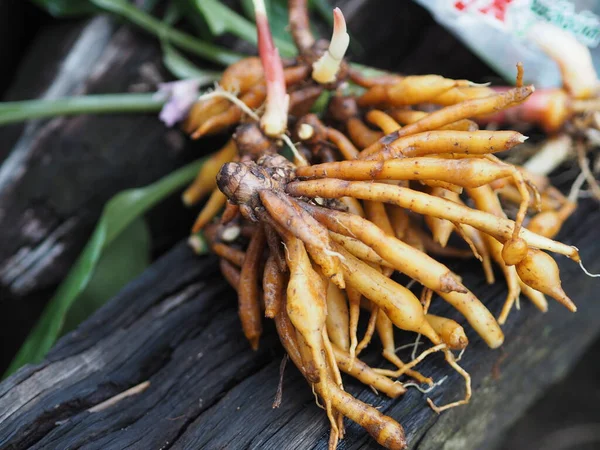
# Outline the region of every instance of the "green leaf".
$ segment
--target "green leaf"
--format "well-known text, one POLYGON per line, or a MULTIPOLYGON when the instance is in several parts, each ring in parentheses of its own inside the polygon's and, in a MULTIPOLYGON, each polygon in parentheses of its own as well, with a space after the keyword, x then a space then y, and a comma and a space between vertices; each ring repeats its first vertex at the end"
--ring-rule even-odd
POLYGON ((170 3, 167 8, 164 15, 163 19, 163 23, 168 24, 166 25, 172 26, 176 25, 179 20, 181 19, 183 14, 178 4, 174 3, 170 3))
MULTIPOLYGON (((288 25, 288 17, 287 0, 265 0, 265 6, 267 13, 274 42, 279 43, 285 42, 290 49, 295 49, 295 45, 289 32, 288 25)), ((242 9, 247 18, 253 22, 255 21, 254 8, 252 0, 242 0, 241 3, 242 9)))
POLYGON ((180 79, 196 79, 200 81, 201 85, 209 84, 220 79, 222 73, 217 71, 213 71, 201 69, 194 64, 179 52, 171 45, 166 41, 162 41, 163 63, 168 70, 176 77, 180 79))
POLYGON ((359 71, 365 76, 370 77, 374 77, 387 75, 391 74, 388 71, 357 63, 349 63, 353 68, 359 71))
POLYGON ((35 4, 44 9, 53 16, 58 17, 64 17, 82 15, 90 14, 98 11, 94 6, 90 4, 88 0, 32 0, 35 4))
MULTIPOLYGON (((198 67, 189 60, 182 54, 175 49, 165 38, 161 38, 161 46, 163 54, 163 63, 167 69, 177 78, 182 79, 196 79, 200 81, 201 85, 207 84, 220 79, 221 73, 216 71, 203 70, 198 67)), ((179 5, 175 3, 170 3, 165 13, 163 21, 166 25, 174 25, 181 17, 182 13, 179 5)))
POLYGON ((195 4, 195 0, 171 0, 173 1, 172 5, 176 5, 180 10, 182 14, 182 18, 186 20, 191 25, 195 32, 195 34, 204 40, 209 41, 213 38, 211 31, 203 15, 199 14, 195 4))
POLYGON ((143 0, 141 9, 145 10, 146 11, 151 12, 157 4, 158 4, 159 0, 143 0))
POLYGON ((73 330, 82 322, 117 293, 131 280, 140 274, 150 264, 150 251, 151 239, 149 230, 143 218, 139 217, 123 230, 104 250, 99 260, 92 276, 87 286, 72 305, 67 313, 61 335, 73 330))
MULTIPOLYGON (((241 7, 244 14, 248 19, 253 20, 254 20, 254 9, 253 0, 240 0, 241 7)), ((267 10, 267 13, 269 13, 270 0, 265 0, 265 6, 267 10)))
POLYGON ((200 56, 216 63, 227 66, 241 59, 245 56, 237 53, 198 39, 190 35, 168 26, 164 23, 123 0, 89 0, 95 5, 101 9, 122 17, 135 25, 160 38, 165 39, 182 49, 200 56))
POLYGON ((110 245, 136 220, 157 203, 193 180, 206 158, 202 158, 143 188, 129 189, 114 196, 107 204, 92 236, 68 275, 58 288, 55 294, 44 310, 41 317, 25 341, 5 374, 9 375, 25 364, 40 362, 52 346, 62 331, 69 310, 89 284, 100 258, 110 245))
POLYGON ((332 95, 330 91, 324 90, 317 99, 311 108, 311 112, 318 114, 323 113, 327 107, 330 99, 332 95))
POLYGON ((232 32, 236 31, 238 36, 248 41, 256 43, 255 31, 251 23, 246 20, 228 7, 217 0, 194 0, 194 4, 196 8, 205 19, 213 35, 218 36, 228 32, 232 32))
MULTIPOLYGON (((210 29, 214 35, 218 36, 226 33, 230 33, 257 46, 257 34, 255 25, 251 22, 224 4, 217 0, 195 0, 194 3, 196 7, 206 20, 210 29)), ((289 39, 285 40, 276 37, 273 30, 274 42, 282 56, 288 57, 296 55, 296 49, 289 39)), ((271 25, 271 29, 275 30, 275 23, 269 15, 269 21, 271 25)), ((285 24, 288 24, 286 19, 285 24)))
MULTIPOLYGON (((88 0, 31 0, 31 1, 47 11, 47 12, 55 17, 66 17, 86 15, 98 13, 98 9, 88 0)), ((142 9, 146 11, 150 11, 155 7, 158 0, 144 0, 142 3, 142 9)))
POLYGON ((115 113, 152 112, 160 111, 165 101, 157 97, 152 93, 124 93, 120 94, 104 94, 68 97, 53 99, 44 99, 9 102, 0 102, 0 125, 38 118, 51 117, 62 115, 96 114, 115 113))
POLYGON ((333 28, 333 13, 332 15, 333 8, 327 0, 309 0, 308 5, 309 9, 314 9, 329 26, 333 28))

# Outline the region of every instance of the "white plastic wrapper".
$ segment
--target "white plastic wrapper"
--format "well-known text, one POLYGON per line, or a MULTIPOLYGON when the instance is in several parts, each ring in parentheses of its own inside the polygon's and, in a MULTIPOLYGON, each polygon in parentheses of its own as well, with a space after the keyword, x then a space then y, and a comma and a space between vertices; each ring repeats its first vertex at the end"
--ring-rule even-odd
POLYGON ((509 82, 514 82, 516 72, 515 67, 517 62, 523 62, 526 82, 534 83, 537 87, 553 87, 562 86, 561 77, 557 64, 535 43, 552 35, 553 28, 547 25, 560 28, 571 34, 578 41, 590 49, 595 70, 600 74, 600 0, 414 0, 430 11, 438 22, 447 28, 488 64, 509 82))

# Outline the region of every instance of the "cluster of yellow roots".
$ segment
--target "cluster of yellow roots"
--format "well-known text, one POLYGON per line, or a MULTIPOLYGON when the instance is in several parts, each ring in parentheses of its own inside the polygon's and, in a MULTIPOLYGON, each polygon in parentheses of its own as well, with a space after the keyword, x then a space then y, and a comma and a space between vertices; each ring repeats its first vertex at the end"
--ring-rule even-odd
POLYGON ((268 137, 261 128, 255 111, 265 100, 266 85, 259 59, 247 58, 227 69, 220 84, 225 93, 198 100, 183 127, 194 137, 235 129, 229 142, 209 159, 183 197, 190 206, 209 196, 194 226, 194 233, 203 230, 214 253, 219 256, 222 273, 237 292, 242 329, 252 348, 258 348, 264 316, 274 319, 283 347, 314 390, 331 424, 331 449, 344 434, 344 416, 362 425, 381 445, 395 450, 406 446, 402 425, 344 391, 341 371, 395 399, 406 391, 399 377, 409 377, 418 383, 430 384, 434 381, 414 369, 430 353, 442 352, 448 364, 465 378, 465 398, 444 406, 429 405, 438 412, 470 401, 470 376, 458 365, 453 351, 463 351, 469 343, 462 325, 451 319, 429 313, 430 304, 440 298, 453 306, 492 349, 501 345, 504 338, 501 327, 522 292, 542 311, 547 310, 546 294, 574 311, 576 307, 562 290, 556 263, 546 250, 580 261, 577 249, 552 239, 575 207, 542 176, 531 177, 526 170, 502 161, 494 155, 522 143, 527 138, 516 131, 480 131, 476 119, 524 103, 534 89, 519 82, 515 88, 500 93, 464 80, 454 80, 435 75, 365 77, 342 63, 335 82, 324 84, 311 77, 315 62, 328 46, 313 41, 306 28, 302 1, 290 1, 290 19, 301 56, 287 63, 284 71, 290 105, 288 123, 296 157, 294 163, 280 155, 283 139, 268 137), (498 318, 436 256, 475 257, 481 261, 487 282, 494 283, 493 262, 502 270, 510 291, 498 318), (431 347, 407 363, 396 355, 395 327, 430 341, 431 347), (359 357, 377 332, 385 357, 395 369, 369 368, 359 357), (308 111, 322 93, 331 93, 326 110, 320 117, 308 111), (412 279, 418 295, 392 278, 396 271, 412 279), (359 333, 360 313, 369 317, 365 332, 359 333), (355 84, 352 95, 344 91, 345 82, 355 84), (458 244, 448 246, 453 233, 458 244))

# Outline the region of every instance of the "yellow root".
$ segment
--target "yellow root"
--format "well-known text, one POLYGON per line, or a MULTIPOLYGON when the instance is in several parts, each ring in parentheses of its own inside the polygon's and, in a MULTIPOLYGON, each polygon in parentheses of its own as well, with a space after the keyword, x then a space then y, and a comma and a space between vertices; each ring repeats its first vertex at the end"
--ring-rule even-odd
POLYGON ((447 348, 445 343, 441 343, 422 352, 418 357, 407 363, 401 368, 395 371, 391 371, 386 369, 373 369, 379 374, 385 376, 397 378, 403 375, 410 369, 414 367, 424 360, 427 356, 431 354, 447 348))
POLYGON ((192 233, 196 233, 203 229, 205 225, 215 218, 227 202, 227 198, 220 190, 215 188, 197 218, 192 228, 192 233))
POLYGON ((469 403, 472 394, 471 387, 471 379, 469 374, 461 367, 457 363, 454 357, 450 351, 446 349, 444 352, 445 354, 446 360, 450 366, 454 368, 465 380, 465 397, 461 400, 457 401, 441 406, 436 406, 432 400, 428 398, 427 401, 431 408, 438 414, 445 410, 469 403))
MULTIPOLYGON (((512 238, 516 223, 510 220, 501 218, 490 214, 406 188, 381 183, 351 182, 334 179, 322 179, 318 180, 298 181, 287 184, 286 191, 295 196, 318 196, 326 198, 335 198, 350 196, 364 200, 391 203, 423 215, 428 215, 470 225, 504 242, 512 238)), ((525 228, 519 230, 519 237, 524 239, 531 247, 538 248, 562 254, 578 262, 580 259, 576 248, 544 237, 531 232, 525 228)))
POLYGON ((222 165, 227 162, 232 161, 237 157, 237 147, 234 140, 230 139, 226 145, 210 157, 203 165, 195 179, 183 194, 183 200, 186 206, 191 206, 198 202, 207 194, 211 191, 216 188, 216 176, 222 165))
POLYGON ((420 333, 426 336, 435 344, 442 342, 439 337, 425 319, 422 308, 417 298, 407 289, 391 280, 375 269, 360 261, 344 250, 340 245, 337 249, 344 257, 342 265, 346 281, 383 310, 393 323, 399 328, 420 333))
POLYGON ((334 345, 333 349, 336 359, 338 365, 342 371, 356 378, 364 384, 374 387, 377 391, 382 392, 392 398, 396 398, 401 395, 406 391, 401 383, 393 381, 389 378, 377 374, 373 369, 357 358, 352 359, 348 353, 340 349, 334 345))
POLYGON ((356 351, 356 355, 359 355, 363 349, 367 347, 371 340, 375 330, 376 322, 379 309, 375 307, 371 309, 371 313, 368 324, 367 329, 363 338, 358 345, 356 351))

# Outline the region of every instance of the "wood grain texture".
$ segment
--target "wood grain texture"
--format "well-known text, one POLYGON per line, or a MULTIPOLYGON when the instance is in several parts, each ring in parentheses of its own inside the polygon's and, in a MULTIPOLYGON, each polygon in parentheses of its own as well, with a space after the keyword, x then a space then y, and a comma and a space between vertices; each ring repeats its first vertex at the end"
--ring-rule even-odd
MULTIPOLYGON (((271 406, 277 387, 281 350, 272 326, 268 324, 258 352, 251 351, 243 336, 236 312, 235 296, 216 275, 213 257, 195 257, 182 243, 159 261, 74 332, 62 339, 41 365, 25 368, 0 384, 0 449, 57 449, 74 448, 97 449, 220 449, 323 449, 327 447, 328 425, 322 410, 317 407, 309 387, 291 363, 285 371, 282 407, 273 410, 271 406), (151 383, 146 390, 93 413, 89 409, 147 380, 151 383)), ((469 330, 470 345, 461 363, 473 376, 474 395, 471 404, 437 415, 426 405, 424 395, 411 388, 404 397, 392 401, 347 378, 346 390, 403 423, 412 449, 466 449, 489 448, 526 407, 553 382, 562 377, 598 332, 597 319, 600 309, 596 296, 598 281, 584 276, 576 264, 559 256, 564 288, 576 301, 580 310, 573 315, 554 302, 547 314, 541 314, 523 299, 521 311, 513 311, 506 327, 506 342, 501 349, 492 352, 469 330)), ((592 271, 600 272, 600 260, 593 258, 598 249, 595 226, 600 217, 597 205, 587 201, 566 225, 561 238, 580 248, 592 271)), ((435 356, 422 363, 422 372, 437 379, 447 375, 447 380, 430 395, 435 402, 444 403, 463 396, 462 379, 435 356)), ((456 267, 466 283, 497 313, 505 295, 504 284, 484 285, 478 264, 464 263, 456 267)), ((374 449, 378 446, 359 426, 349 423, 347 435, 339 449, 374 449)), ((377 341, 367 351, 366 362, 381 365, 377 341)), ((437 298, 432 310, 458 317, 437 298)), ((399 335, 399 344, 410 341, 415 335, 399 335)))
MULTIPOLYGON (((121 190, 149 184, 217 146, 221 139, 192 144, 179 130, 166 128, 155 114, 115 114, 103 116, 91 115, 37 121, 1 130, 0 158, 5 157, 0 170, 0 321, 0 339, 3 343, 0 371, 4 369, 55 288, 68 271, 90 235, 106 202, 121 190)), ((125 27, 116 29, 107 17, 98 17, 89 21, 52 27, 44 31, 24 62, 21 76, 6 95, 12 100, 35 97, 54 98, 70 95, 126 92, 155 89, 155 83, 145 74, 153 70, 159 75, 160 55, 156 42, 125 27), (32 80, 36 60, 46 68, 44 75, 32 80), (39 57, 44 51, 53 54, 57 60, 47 61, 39 57), (46 51, 45 43, 52 47, 46 51)), ((152 233, 160 238, 154 240, 155 250, 160 251, 171 246, 185 235, 194 214, 182 208, 175 195, 169 204, 149 216, 152 233)))
MULTIPOLYGON (((40 98, 56 98, 74 94, 81 90, 82 86, 94 67, 93 63, 107 46, 115 27, 107 17, 86 20, 68 21, 51 21, 30 36, 31 42, 26 52, 22 52, 22 58, 18 65, 12 67, 13 73, 12 82, 6 88, 2 101, 16 101, 40 98)), ((48 121, 37 120, 23 123, 16 123, 0 127, 0 159, 4 160, 9 155, 20 136, 33 134, 48 121)), ((28 3, 32 8, 42 13, 35 5, 28 3)))

